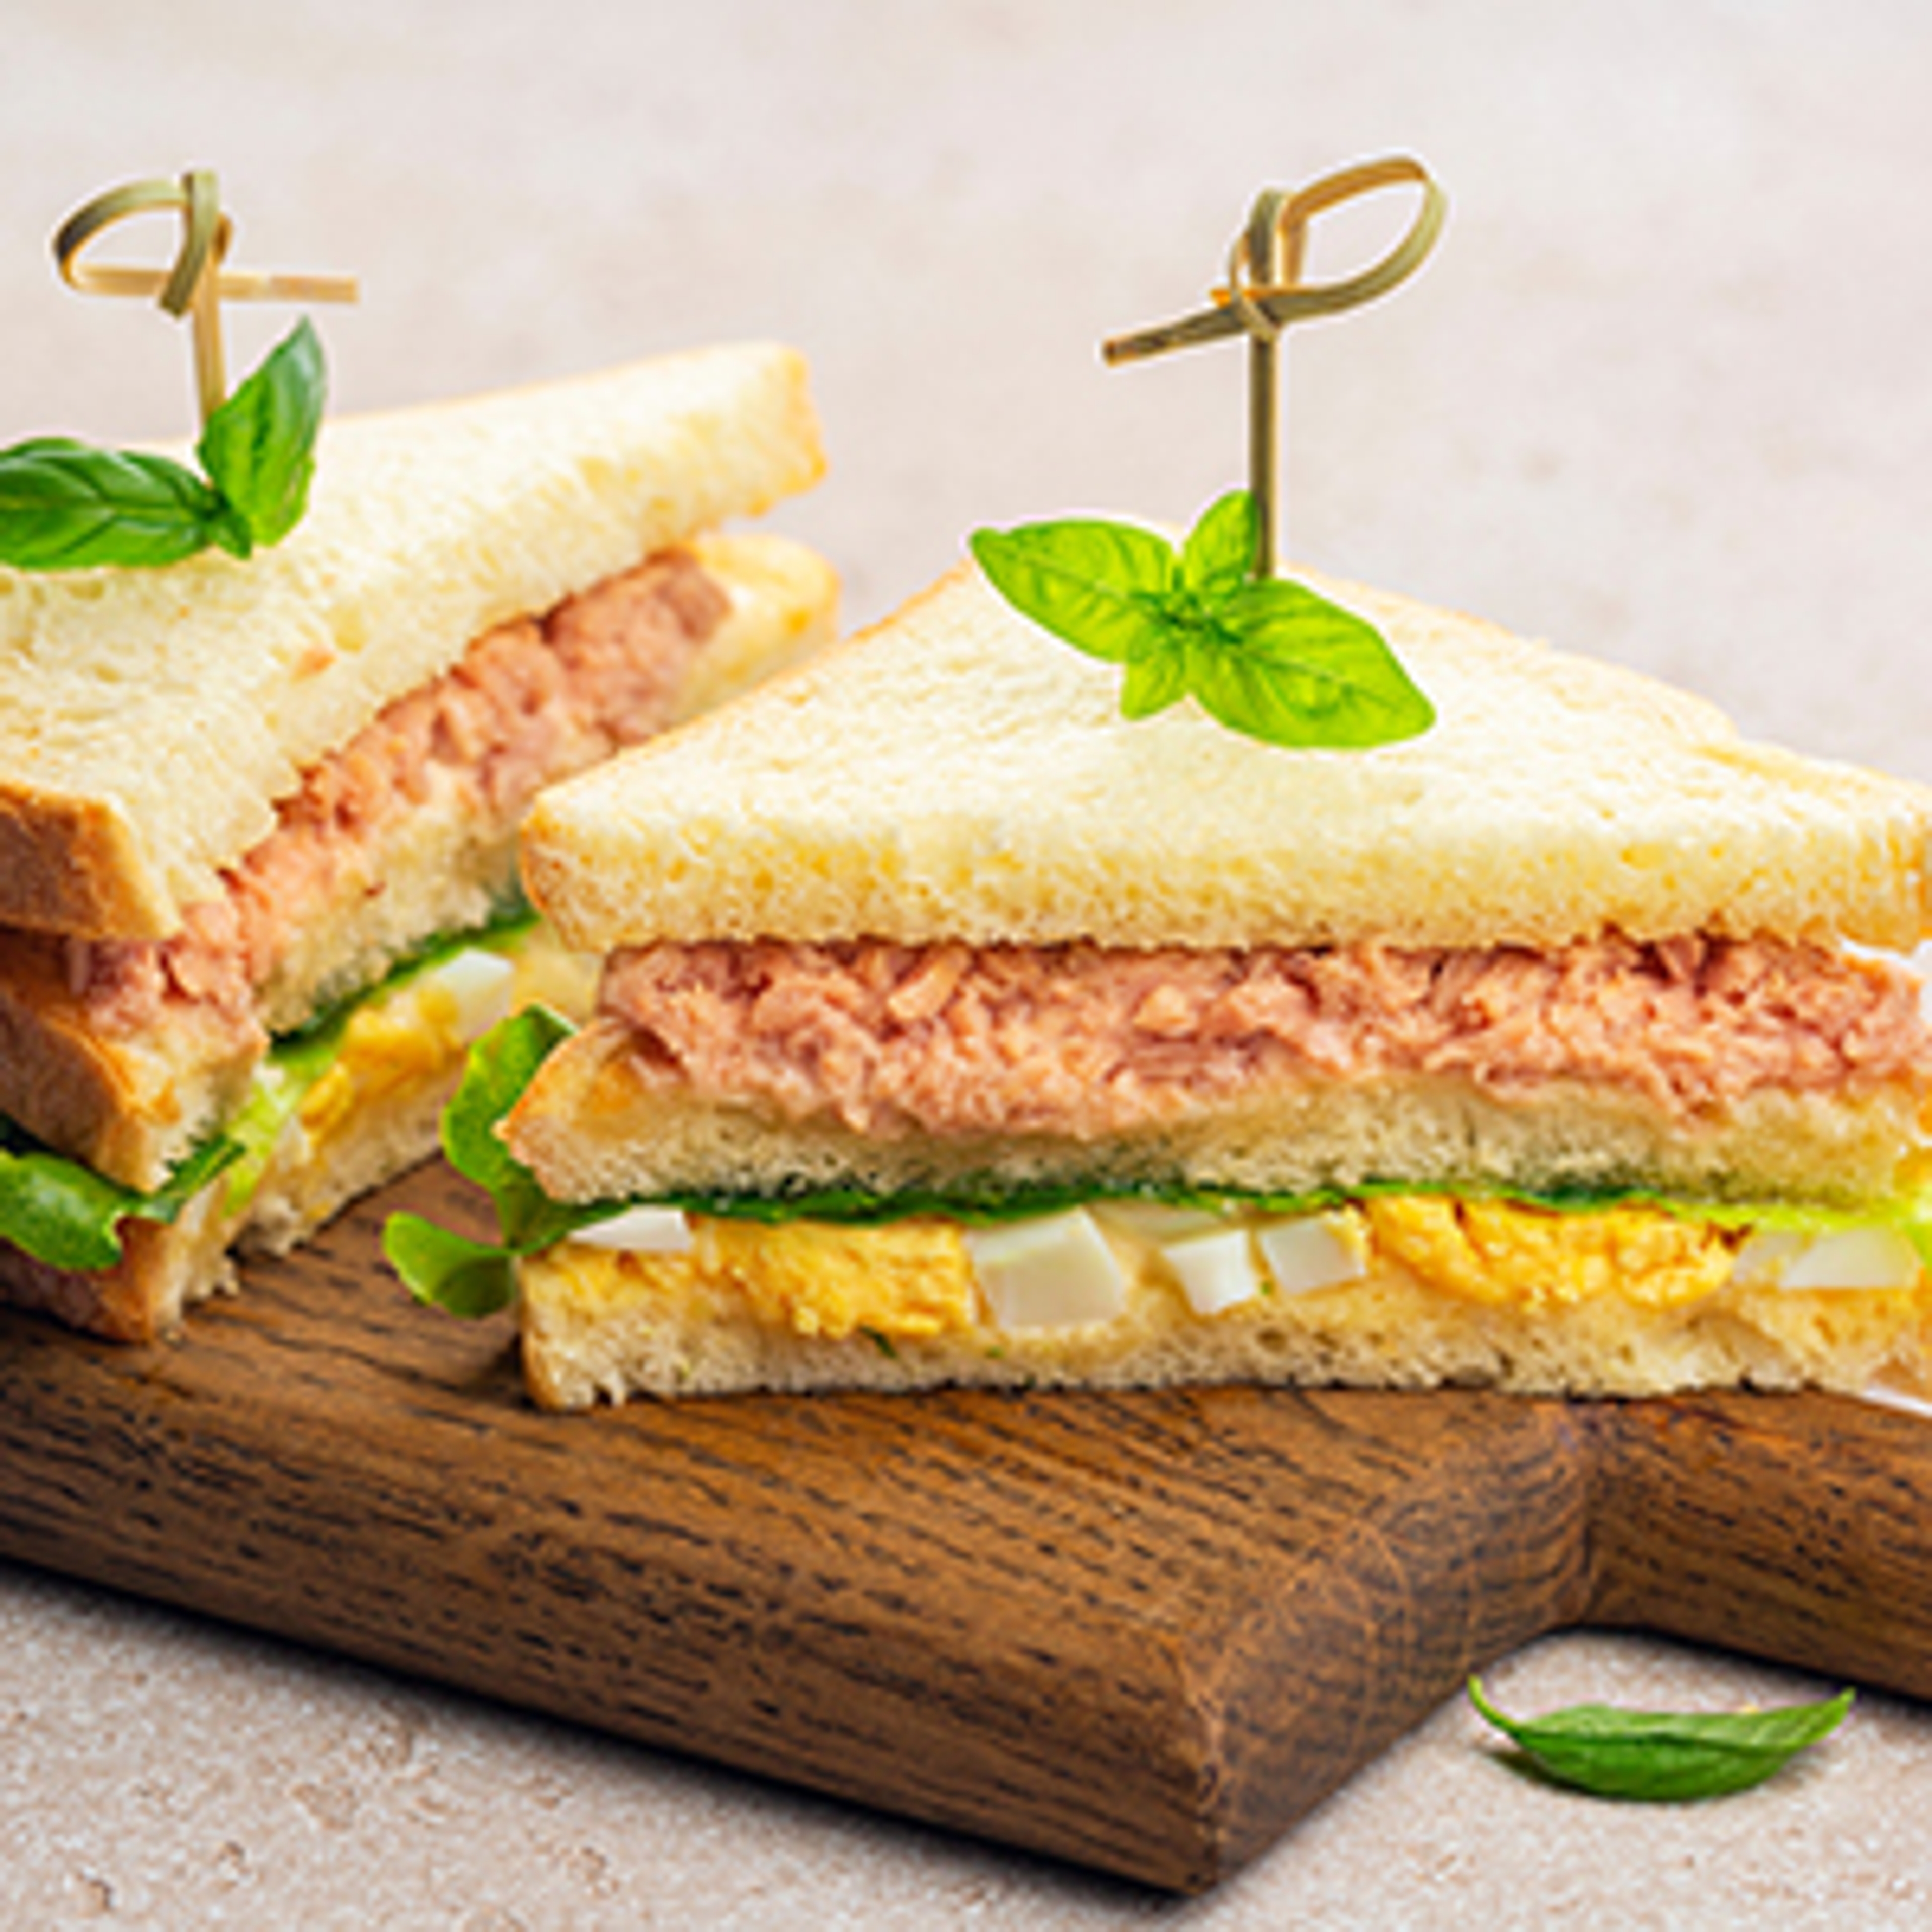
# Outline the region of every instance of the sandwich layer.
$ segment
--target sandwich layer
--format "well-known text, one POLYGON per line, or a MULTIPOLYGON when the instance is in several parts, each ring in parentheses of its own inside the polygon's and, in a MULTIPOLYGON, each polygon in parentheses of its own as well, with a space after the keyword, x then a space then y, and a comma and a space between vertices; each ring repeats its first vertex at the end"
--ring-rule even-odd
POLYGON ((964 567, 889 622, 775 685, 689 740, 644 748, 548 794, 531 818, 524 864, 532 896, 583 950, 713 939, 1100 944, 1112 947, 1334 945, 1373 938, 1396 946, 1554 948, 1616 932, 1642 943, 1694 932, 1733 938, 1842 939, 1909 950, 1927 926, 1932 794, 1922 788, 1747 743, 1709 704, 1617 667, 1561 654, 1471 620, 1301 572, 1304 581, 1373 621, 1437 708, 1438 724, 1421 737, 1363 752, 1284 752, 1226 730, 1189 703, 1137 722, 1118 716, 1120 671, 1047 638, 964 567))
POLYGON ((970 1236, 952 1224, 921 1220, 882 1228, 744 1228, 694 1218, 688 1252, 622 1252, 572 1241, 520 1263, 521 1348, 527 1384, 542 1406, 564 1410, 634 1396, 938 1387, 1142 1387, 1216 1382, 1413 1387, 1475 1383, 1527 1393, 1636 1396, 1708 1385, 1862 1389, 1885 1368, 1924 1369, 1932 1335, 1932 1294, 1910 1254, 1888 1286, 1787 1284, 1755 1262, 1762 1239, 1640 1210, 1563 1216, 1509 1205, 1396 1197, 1290 1222, 1280 1280, 1263 1254, 1274 1233, 1266 1223, 1151 1240, 1132 1210, 1095 1209, 1088 1231, 1113 1274, 1082 1319, 1008 1321, 976 1276, 970 1236), (1216 1274, 1230 1299, 1198 1306, 1188 1250, 1246 1247, 1216 1274))
POLYGON ((664 946, 619 955, 607 966, 598 1021, 550 1056, 510 1120, 507 1138, 554 1198, 576 1202, 854 1188, 878 1194, 1099 1180, 1296 1194, 1382 1179, 1454 1184, 1476 1179, 1529 1190, 1638 1186, 1720 1196, 1870 1198, 1896 1187, 1932 1077, 1932 1045, 1913 974, 1808 947, 1689 940, 1645 947, 1617 940, 1541 955, 1509 950, 1404 952, 1378 946, 1234 953, 842 945, 664 946))
POLYGON ((219 890, 219 874, 274 830, 275 802, 295 794, 307 769, 346 743, 383 707, 450 670, 476 638, 562 600, 727 518, 754 514, 818 478, 823 461, 800 357, 782 348, 753 345, 673 356, 574 382, 323 426, 308 514, 287 541, 244 562, 212 553, 154 572, 0 572, 0 926, 102 938, 165 938, 219 890))
POLYGON ((521 619, 484 634, 450 672, 388 706, 342 749, 322 759, 277 812, 274 830, 222 876, 218 896, 186 909, 182 929, 167 940, 91 941, 15 932, 0 940, 0 1115, 128 1185, 149 1189, 236 1105, 271 1035, 305 1022, 319 1008, 374 981, 427 938, 480 926, 515 892, 515 826, 539 786, 688 715, 692 686, 719 692, 724 674, 706 664, 715 650, 737 676, 748 677, 823 636, 836 591, 828 568, 808 550, 772 536, 710 538, 699 556, 670 550, 569 598, 541 619, 521 619))

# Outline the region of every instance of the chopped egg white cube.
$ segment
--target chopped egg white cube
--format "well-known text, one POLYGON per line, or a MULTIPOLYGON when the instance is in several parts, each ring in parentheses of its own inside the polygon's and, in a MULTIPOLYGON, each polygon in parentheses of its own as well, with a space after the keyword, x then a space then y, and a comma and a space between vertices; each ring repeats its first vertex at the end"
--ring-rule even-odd
POLYGON ((1367 1271, 1367 1243, 1357 1217, 1342 1211, 1304 1216, 1264 1225, 1257 1230, 1256 1240, 1276 1287, 1286 1295, 1310 1292, 1364 1278, 1367 1271))
POLYGON ((464 950, 422 975, 419 989, 436 988, 454 1003, 456 1034, 466 1043, 473 1042, 511 1012, 515 968, 509 960, 478 947, 464 950))
POLYGON ((1178 1281, 1195 1314, 1208 1316, 1253 1298, 1262 1292, 1264 1285, 1247 1231, 1237 1227, 1167 1242, 1160 1247, 1161 1257, 1178 1281))
POLYGON ((1894 1228, 1870 1225, 1812 1237, 1788 1230, 1758 1231, 1744 1244, 1733 1265, 1732 1280, 1741 1286, 1779 1286, 1789 1291, 1909 1289, 1918 1282, 1923 1268, 1916 1246, 1906 1236, 1894 1228))
POLYGON ((691 1252, 694 1240, 687 1218, 681 1210, 661 1207, 642 1206, 629 1208, 611 1217, 574 1231, 572 1240, 596 1248, 638 1253, 680 1254, 691 1252))
POLYGON ((1127 1276, 1090 1214, 1077 1210, 966 1232, 966 1246, 980 1286, 1000 1328, 1013 1330, 1062 1327, 1110 1320, 1121 1313, 1125 1304, 1127 1276))

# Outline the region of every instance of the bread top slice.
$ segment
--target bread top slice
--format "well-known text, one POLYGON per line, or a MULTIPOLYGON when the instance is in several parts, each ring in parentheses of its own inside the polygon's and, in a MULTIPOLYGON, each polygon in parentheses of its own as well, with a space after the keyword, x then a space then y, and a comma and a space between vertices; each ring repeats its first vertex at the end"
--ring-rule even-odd
POLYGON ((1903 950, 1925 931, 1932 790, 1744 742, 1709 704, 1628 670, 1520 640, 1491 625, 1303 572, 1301 580, 1374 622, 1437 706, 1438 723, 1420 738, 1366 752, 1284 751, 1222 728, 1190 701, 1138 723, 1119 716, 1119 672, 1046 636, 964 564, 895 617, 719 714, 552 790, 526 821, 523 862, 528 889, 574 946, 602 951, 664 940, 759 938, 1200 946, 1317 945, 1373 938, 1406 945, 1552 946, 1616 928, 1640 940, 1687 932, 1846 939, 1903 950))
POLYGON ((508 619, 536 610, 728 518, 755 514, 818 479, 824 462, 801 358, 783 347, 749 344, 670 356, 572 381, 325 424, 308 515, 287 541, 244 562, 212 552, 160 570, 88 570, 41 574, 0 569, 0 925, 97 937, 162 938, 178 928, 182 908, 214 892, 218 870, 266 835, 304 767, 348 739, 388 702, 451 667, 476 637, 508 619))

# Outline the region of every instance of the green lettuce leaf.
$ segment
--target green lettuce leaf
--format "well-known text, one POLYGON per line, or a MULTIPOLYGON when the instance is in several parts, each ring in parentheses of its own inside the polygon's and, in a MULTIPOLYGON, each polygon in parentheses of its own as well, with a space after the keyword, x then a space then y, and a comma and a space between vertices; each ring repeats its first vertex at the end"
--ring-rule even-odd
POLYGON ((121 1223, 129 1217, 169 1224, 177 1218, 184 1205, 238 1156, 238 1148, 224 1136, 210 1138, 181 1163, 159 1190, 146 1192, 115 1183, 81 1164, 43 1148, 8 1123, 5 1149, 0 1151, 0 1234, 37 1259, 62 1269, 98 1271, 114 1267, 124 1252, 121 1223))
POLYGON ((503 1020, 470 1049, 461 1086, 444 1113, 441 1129, 443 1150, 452 1168, 488 1193, 495 1211, 500 1238, 494 1244, 478 1242, 409 1213, 391 1216, 382 1239, 386 1258, 415 1298, 467 1318, 490 1315, 514 1299, 514 1260, 550 1247, 574 1231, 622 1211, 623 1202, 579 1205, 554 1202, 503 1144, 495 1130, 520 1098, 544 1059, 574 1030, 548 1008, 532 1005, 503 1020))

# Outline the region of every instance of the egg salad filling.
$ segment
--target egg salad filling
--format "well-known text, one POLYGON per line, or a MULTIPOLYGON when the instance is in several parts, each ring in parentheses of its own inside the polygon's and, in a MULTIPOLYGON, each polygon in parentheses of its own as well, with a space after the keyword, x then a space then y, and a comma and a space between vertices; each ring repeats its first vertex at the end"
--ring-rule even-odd
POLYGON ((1856 1226, 1807 1236, 1724 1226, 1658 1208, 1634 1204, 1577 1213, 1499 1198, 1390 1192, 1301 1214, 1278 1214, 1233 1201, 1217 1209, 1111 1202, 982 1227, 928 1216, 867 1226, 805 1220, 767 1224, 643 1206, 575 1232, 559 1258, 609 1296, 622 1295, 626 1280, 648 1283, 654 1295, 731 1300, 743 1318, 802 1336, 838 1341, 858 1335, 887 1342, 952 1335, 1007 1336, 1114 1323, 1129 1314, 1137 1297, 1158 1292, 1202 1322, 1262 1317, 1283 1300, 1334 1292, 1394 1273, 1431 1292, 1536 1318, 1604 1298, 1664 1312, 1738 1288, 1922 1293, 1924 1269, 1911 1241, 1884 1226, 1856 1226))

